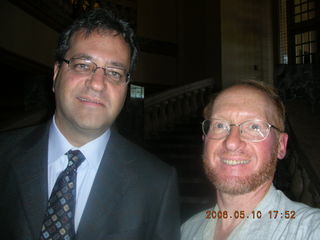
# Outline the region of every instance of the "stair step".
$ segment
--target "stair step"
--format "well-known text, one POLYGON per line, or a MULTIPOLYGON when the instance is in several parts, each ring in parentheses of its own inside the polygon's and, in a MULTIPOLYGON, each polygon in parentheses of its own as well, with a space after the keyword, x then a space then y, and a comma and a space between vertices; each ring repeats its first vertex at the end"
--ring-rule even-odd
POLYGON ((159 158, 168 160, 173 161, 173 162, 177 160, 178 161, 182 161, 193 162, 202 161, 202 158, 200 153, 187 153, 189 152, 183 153, 173 153, 168 152, 168 153, 163 152, 161 153, 155 153, 159 158))
POLYGON ((167 129, 166 129, 160 132, 159 134, 169 134, 169 135, 173 133, 189 134, 202 135, 202 128, 200 123, 198 123, 193 125, 175 126, 171 128, 167 129))
POLYGON ((145 146, 146 149, 156 154, 161 153, 173 153, 177 154, 182 153, 180 154, 187 153, 188 153, 196 155, 200 154, 202 151, 202 146, 197 145, 193 144, 169 144, 165 143, 167 144, 150 144, 147 146, 145 146))
POLYGON ((146 142, 157 143, 161 144, 162 142, 171 143, 180 143, 191 144, 191 143, 202 145, 202 138, 201 136, 185 135, 176 135, 168 136, 158 135, 151 139, 147 139, 146 142))
POLYGON ((144 145, 147 150, 155 154, 162 160, 175 167, 178 175, 181 212, 181 216, 183 221, 190 217, 192 215, 202 210, 213 206, 213 203, 215 199, 214 189, 207 179, 204 173, 202 163, 202 145, 203 147, 201 124, 202 118, 196 118, 186 122, 180 123, 172 128, 168 129, 146 139, 144 145))

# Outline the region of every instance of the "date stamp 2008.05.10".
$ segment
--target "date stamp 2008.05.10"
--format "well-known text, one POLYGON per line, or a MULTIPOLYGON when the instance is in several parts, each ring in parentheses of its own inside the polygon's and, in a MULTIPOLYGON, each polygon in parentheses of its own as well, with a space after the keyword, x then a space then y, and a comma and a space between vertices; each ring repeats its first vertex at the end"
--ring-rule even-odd
POLYGON ((233 219, 231 218, 238 219, 244 219, 248 218, 255 219, 261 219, 263 216, 265 214, 271 219, 295 219, 296 217, 296 211, 290 210, 281 211, 275 210, 269 210, 269 211, 263 214, 262 211, 257 210, 251 211, 249 214, 242 210, 236 211, 232 213, 231 213, 227 211, 221 211, 207 210, 205 218, 208 219, 233 219))

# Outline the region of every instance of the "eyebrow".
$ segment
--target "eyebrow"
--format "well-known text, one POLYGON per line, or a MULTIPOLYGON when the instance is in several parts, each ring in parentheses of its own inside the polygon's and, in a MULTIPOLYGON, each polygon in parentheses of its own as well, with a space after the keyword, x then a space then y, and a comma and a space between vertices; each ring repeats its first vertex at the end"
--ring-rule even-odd
POLYGON ((112 66, 120 68, 127 69, 127 67, 123 64, 119 62, 111 61, 110 64, 110 66, 112 66))
POLYGON ((85 54, 80 54, 76 55, 70 58, 79 58, 88 60, 92 60, 94 58, 92 56, 85 54))
MULTIPOLYGON (((126 66, 126 65, 123 64, 119 62, 115 61, 112 61, 109 63, 105 65, 108 66, 120 68, 127 70, 128 70, 126 66)), ((93 62, 94 62, 94 58, 92 56, 85 54, 78 54, 80 55, 76 55, 70 58, 79 58, 83 59, 90 60, 93 62)))

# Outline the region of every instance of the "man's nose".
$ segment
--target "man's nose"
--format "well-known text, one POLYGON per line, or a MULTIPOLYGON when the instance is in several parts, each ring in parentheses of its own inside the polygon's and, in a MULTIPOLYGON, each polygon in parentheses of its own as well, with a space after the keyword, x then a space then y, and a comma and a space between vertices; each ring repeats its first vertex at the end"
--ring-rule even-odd
POLYGON ((96 91, 100 91, 104 90, 106 84, 105 79, 105 69, 101 67, 97 67, 92 73, 89 80, 87 82, 89 87, 96 91))
POLYGON ((231 126, 230 125, 230 130, 228 135, 226 137, 224 141, 224 143, 227 149, 231 151, 234 151, 238 149, 243 143, 242 139, 241 138, 240 127, 235 125, 231 126))

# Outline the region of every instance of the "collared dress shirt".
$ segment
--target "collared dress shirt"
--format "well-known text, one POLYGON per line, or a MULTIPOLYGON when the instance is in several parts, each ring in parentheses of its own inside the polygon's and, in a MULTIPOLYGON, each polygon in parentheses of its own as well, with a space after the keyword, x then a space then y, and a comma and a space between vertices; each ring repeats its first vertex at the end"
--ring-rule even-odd
POLYGON ((110 131, 109 129, 97 138, 87 143, 79 148, 70 144, 57 127, 54 115, 49 131, 48 154, 48 198, 49 198, 55 183, 59 175, 66 167, 68 162, 68 157, 64 154, 69 150, 80 150, 86 159, 79 167, 77 171, 76 200, 75 219, 75 230, 77 231, 92 185, 98 169, 110 136, 110 131))
MULTIPOLYGON (((273 240, 320 240, 320 209, 316 208, 312 208, 302 203, 292 201, 286 197, 282 191, 278 190, 272 185, 266 195, 252 212, 248 216, 243 216, 243 220, 241 222, 230 234, 227 238, 227 240, 258 240, 262 239, 273 240)), ((217 213, 220 211, 217 205, 214 208, 203 211, 190 218, 182 226, 181 240, 212 240, 213 238, 218 217, 208 219, 208 213, 213 212, 217 213)), ((229 218, 239 217, 240 208, 239 210, 232 213, 227 212, 229 218)))

